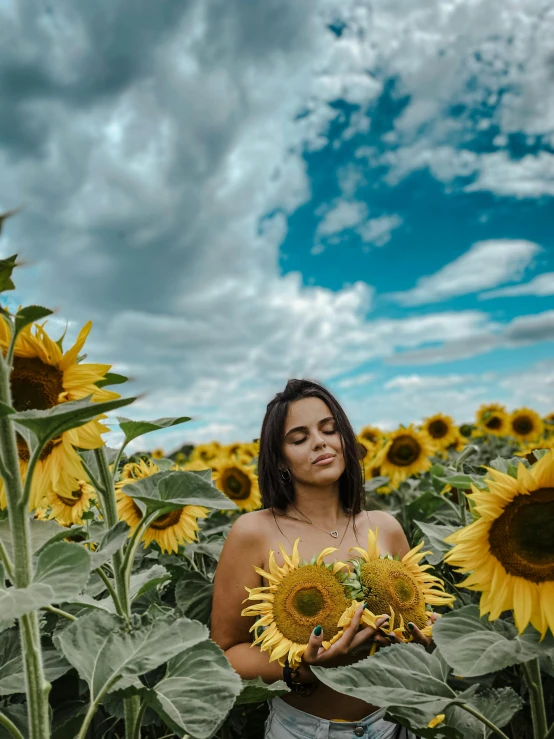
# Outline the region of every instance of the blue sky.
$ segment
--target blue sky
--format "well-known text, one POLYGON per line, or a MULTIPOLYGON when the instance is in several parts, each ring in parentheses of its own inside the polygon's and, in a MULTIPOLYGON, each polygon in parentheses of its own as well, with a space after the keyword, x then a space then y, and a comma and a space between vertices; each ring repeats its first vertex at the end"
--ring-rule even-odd
MULTIPOLYGON (((5 44, 0 53, 0 94, 8 102, 0 126, 0 208, 26 207, 3 231, 0 256, 18 252, 29 265, 20 270, 12 303, 40 302, 58 309, 48 326, 55 338, 68 326, 68 342, 89 318, 94 324, 87 346, 89 361, 107 362, 132 378, 126 392, 141 397, 127 412, 136 419, 191 414, 193 423, 137 441, 134 448, 162 445, 169 451, 182 443, 257 437, 266 405, 291 377, 310 377, 328 386, 343 403, 356 429, 369 422, 390 428, 442 410, 461 422, 471 418, 478 404, 493 400, 550 413, 554 405, 554 82, 551 47, 554 13, 537 0, 499 6, 491 0, 460 3, 443 1, 273 0, 251 6, 239 0, 140 2, 131 17, 123 0, 89 6, 72 0, 46 4, 36 13, 31 3, 2 0, 0 14, 5 35, 20 43, 5 44)), ((120 439, 115 425, 108 442, 120 439)))

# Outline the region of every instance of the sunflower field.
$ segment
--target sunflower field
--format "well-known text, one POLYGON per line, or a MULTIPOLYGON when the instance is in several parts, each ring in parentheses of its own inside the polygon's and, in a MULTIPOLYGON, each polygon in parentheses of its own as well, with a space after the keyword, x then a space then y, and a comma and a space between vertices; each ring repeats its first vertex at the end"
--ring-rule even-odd
MULTIPOLYGON (((72 347, 47 332, 48 308, 31 305, 11 312, 3 302, 0 319, 0 739, 171 739, 262 739, 268 698, 288 692, 283 681, 241 680, 210 636, 212 580, 225 538, 237 516, 262 507, 257 478, 258 441, 200 444, 186 451, 128 453, 128 445, 140 436, 188 422, 188 416, 140 422, 116 415, 123 441, 117 450, 105 446, 106 416, 134 402, 115 391, 127 380, 106 365, 87 362, 83 350, 92 324, 85 324, 72 347)), ((304 600, 315 623, 323 623, 330 642, 338 638, 362 600, 368 605, 363 622, 371 625, 379 614, 388 613, 395 643, 343 668, 313 668, 319 679, 336 690, 386 708, 388 718, 410 728, 417 736, 450 739, 554 739, 554 415, 544 418, 528 407, 509 411, 497 404, 481 405, 471 422, 458 427, 448 415, 438 414, 391 432, 367 425, 358 434, 367 508, 388 511, 400 521, 413 549, 401 560, 383 556, 371 531, 365 548, 357 548, 351 572, 340 562, 324 564, 325 549, 310 562, 302 562, 295 547, 279 568, 270 554, 269 586, 245 607, 244 615, 257 616, 253 639, 275 659, 299 660, 310 633, 298 629, 288 636, 277 604, 287 584, 324 583, 325 598, 304 600), (412 621, 432 635, 436 646, 428 651, 412 641, 407 624, 412 621), (430 609, 441 615, 426 627, 430 609)), ((12 290, 16 256, 0 261, 0 292, 12 290)))

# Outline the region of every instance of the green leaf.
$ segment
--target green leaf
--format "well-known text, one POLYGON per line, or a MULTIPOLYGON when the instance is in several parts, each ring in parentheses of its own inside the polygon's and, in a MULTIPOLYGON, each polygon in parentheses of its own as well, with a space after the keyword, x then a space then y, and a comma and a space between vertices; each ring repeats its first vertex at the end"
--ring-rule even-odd
POLYGON ((42 306, 32 305, 20 309, 15 316, 15 330, 16 336, 26 326, 53 314, 53 311, 42 306))
POLYGON ((175 589, 175 594, 176 604, 187 617, 199 620, 203 623, 207 623, 210 617, 212 605, 213 584, 198 572, 191 571, 185 572, 180 576, 175 589))
POLYGON ((390 478, 386 476, 378 476, 366 481, 364 484, 364 490, 367 492, 372 492, 385 485, 390 481, 390 478))
POLYGON ((260 676, 254 679, 242 681, 242 688, 240 694, 236 700, 235 705, 240 705, 263 702, 277 696, 280 696, 290 691, 284 681, 280 680, 270 684, 265 683, 260 676))
POLYGON ((32 584, 25 588, 17 588, 13 587, 0 591, 0 612, 4 620, 14 619, 39 608, 56 603, 63 603, 79 593, 84 588, 90 573, 90 562, 89 553, 80 545, 61 542, 57 542, 44 549, 39 555, 37 560, 35 576, 32 584))
MULTIPOLYGON (((0 259, 0 292, 15 289, 15 285, 11 279, 13 270, 16 266, 17 255, 13 255, 4 259, 0 259)), ((0 234, 2 229, 3 221, 8 215, 4 214, 0 216, 0 234)))
POLYGON ((100 402, 91 401, 92 395, 79 400, 65 402, 45 410, 32 410, 19 412, 11 416, 11 420, 32 431, 42 445, 64 432, 82 425, 98 416, 134 402, 135 398, 123 398, 100 402))
POLYGON ((451 485, 451 486, 461 490, 471 490, 472 485, 480 489, 486 489, 486 484, 483 477, 478 475, 456 474, 450 476, 436 477, 441 483, 451 485))
MULTIPOLYGON (((491 689, 478 694, 472 697, 467 702, 481 713, 499 728, 505 727, 512 718, 524 705, 523 701, 511 687, 504 687, 497 689, 491 689)), ((492 735, 492 731, 480 723, 481 730, 487 737, 492 735)))
POLYGON ((97 381, 95 384, 99 388, 112 385, 122 384, 128 381, 128 377, 115 373, 107 372, 102 379, 97 381))
POLYGON ((120 427, 125 436, 124 447, 132 440, 147 433, 165 428, 168 428, 191 420, 191 417, 165 417, 152 421, 135 421, 127 418, 117 417, 120 427))
MULTIPOLYGON (((23 661, 21 653, 19 634, 13 629, 0 634, 0 696, 26 692, 23 661)), ((46 679, 51 682, 65 674, 72 667, 55 649, 47 648, 42 650, 43 669, 46 679)))
POLYGON ((509 624, 500 619, 493 622, 479 616, 479 608, 473 604, 443 615, 433 626, 433 638, 440 650, 443 657, 452 668, 455 674, 465 677, 475 677, 498 671, 506 667, 528 661, 536 656, 536 648, 517 636, 516 630, 509 624))
POLYGON ((382 707, 395 706, 411 706, 425 710, 434 715, 443 712, 445 707, 457 699, 456 693, 446 684, 447 672, 443 663, 433 654, 428 654, 422 646, 414 644, 395 644, 352 665, 334 668, 326 668, 319 666, 312 666, 312 670, 318 679, 328 686, 339 692, 382 707))
POLYGON ((8 405, 2 402, 0 402, 0 418, 5 418, 5 417, 16 413, 15 409, 14 409, 8 405))
POLYGON ((188 505, 196 505, 219 509, 236 510, 238 506, 214 486, 199 476, 189 471, 164 471, 125 485, 122 489, 128 496, 143 504, 148 511, 168 507, 175 509, 188 505))
POLYGON ((110 560, 115 552, 117 552, 124 544, 128 537, 130 529, 127 523, 123 521, 119 521, 104 534, 97 550, 91 554, 91 567, 93 570, 99 568, 110 560))
POLYGON ((436 565, 442 561, 444 554, 452 547, 443 540, 449 535, 455 532, 458 527, 436 524, 425 523, 415 520, 414 522, 421 530, 425 537, 425 542, 424 549, 426 550, 430 547, 433 553, 426 556, 427 561, 432 565, 436 565))
POLYGON ((406 506, 406 515, 408 520, 427 520, 440 508, 445 505, 444 500, 440 495, 427 491, 414 500, 406 506))
MULTIPOLYGON (((1 710, 1 713, 11 720, 11 721, 20 731, 23 737, 27 737, 30 736, 28 726, 27 711, 27 707, 25 703, 14 703, 14 704, 3 706, 1 710)), ((13 735, 1 726, 0 727, 0 739, 13 739, 13 735)))
POLYGON ((157 667, 189 647, 209 638, 207 627, 198 622, 183 618, 174 620, 170 617, 160 617, 129 632, 121 618, 96 610, 81 617, 54 637, 55 643, 89 686, 92 701, 96 701, 105 692, 116 685, 123 678, 139 676, 157 667))
POLYGON ((169 662, 166 675, 146 696, 147 702, 173 731, 181 736, 183 731, 199 739, 209 739, 222 724, 241 691, 241 679, 231 666, 221 649, 212 640, 206 640, 183 651, 169 662))
POLYGON ((147 570, 143 570, 136 574, 130 576, 130 596, 132 600, 138 597, 156 587, 160 584, 170 579, 170 577, 166 569, 160 565, 155 565, 147 570))

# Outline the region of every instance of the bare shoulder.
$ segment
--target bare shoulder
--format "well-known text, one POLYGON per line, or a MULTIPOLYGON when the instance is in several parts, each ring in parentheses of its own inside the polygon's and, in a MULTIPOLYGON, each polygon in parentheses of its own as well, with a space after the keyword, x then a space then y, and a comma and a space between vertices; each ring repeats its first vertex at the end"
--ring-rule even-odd
POLYGON ((395 517, 385 511, 373 510, 369 512, 369 524, 373 530, 378 529, 379 542, 386 543, 388 552, 394 556, 397 554, 404 556, 410 549, 408 541, 404 531, 401 525, 395 517))
POLYGON ((235 521, 232 526, 229 536, 233 535, 234 538, 246 539, 250 541, 259 541, 265 538, 266 532, 272 518, 271 510, 263 509, 241 514, 235 521))

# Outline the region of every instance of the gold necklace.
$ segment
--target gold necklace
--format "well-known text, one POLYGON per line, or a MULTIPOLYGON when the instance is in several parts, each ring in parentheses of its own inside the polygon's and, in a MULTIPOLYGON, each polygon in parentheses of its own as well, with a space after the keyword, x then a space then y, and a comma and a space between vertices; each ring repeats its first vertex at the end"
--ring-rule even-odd
MULTIPOLYGON (((310 524, 323 532, 328 534, 334 538, 338 538, 338 533, 339 533, 336 529, 330 532, 321 528, 316 525, 304 514, 291 503, 290 505, 301 515, 304 516, 305 520, 310 524)), ((339 543, 339 548, 341 545, 349 525, 352 515, 351 513, 347 525, 344 532, 342 537, 339 543)), ((292 517, 287 514, 281 514, 293 520, 302 520, 292 517)))

